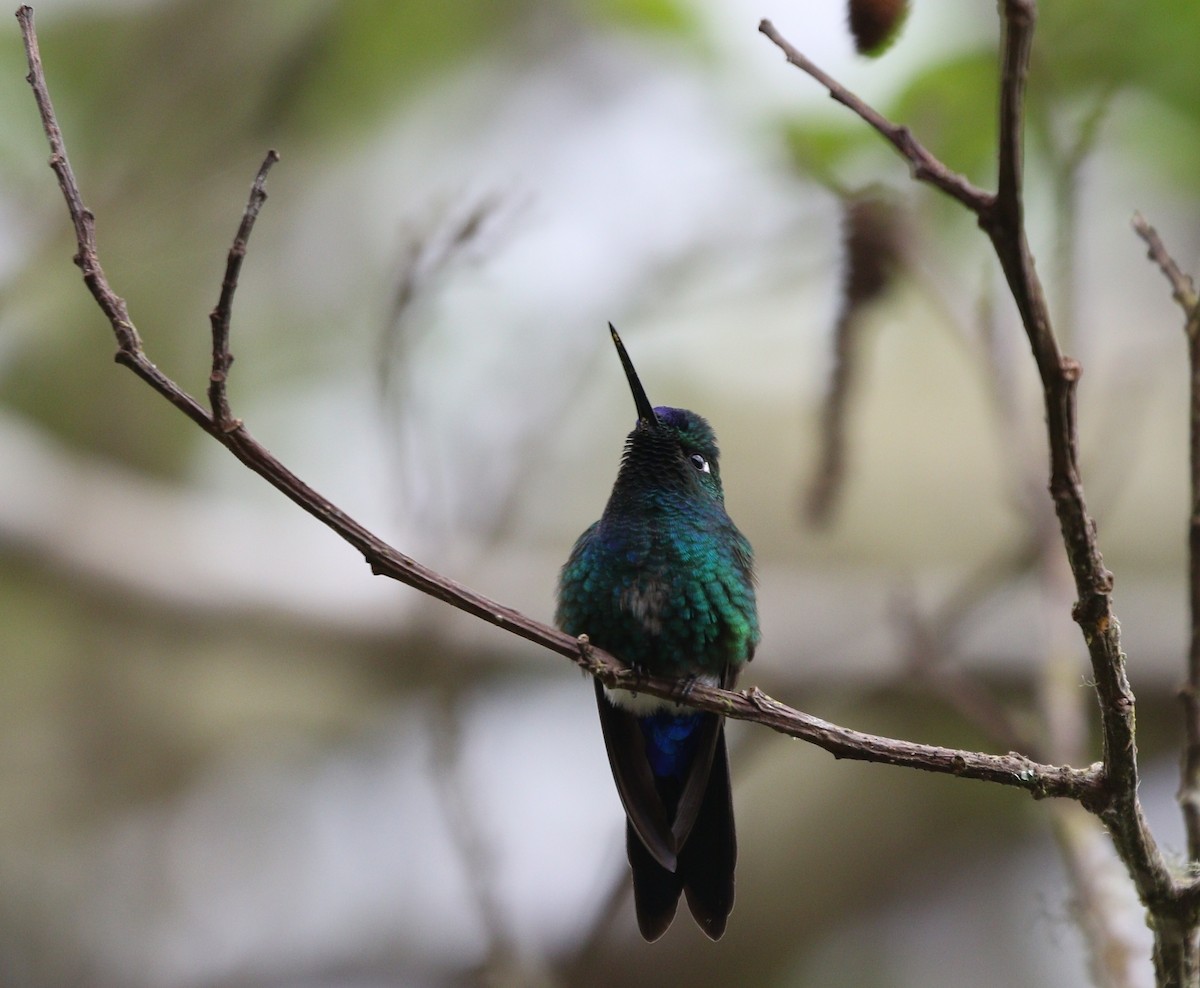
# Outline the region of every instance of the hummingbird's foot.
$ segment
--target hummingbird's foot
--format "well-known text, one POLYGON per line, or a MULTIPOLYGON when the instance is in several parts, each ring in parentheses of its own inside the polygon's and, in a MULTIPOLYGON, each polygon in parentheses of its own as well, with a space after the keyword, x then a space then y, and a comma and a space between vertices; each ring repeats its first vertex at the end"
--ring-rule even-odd
POLYGON ((634 681, 631 685, 630 692, 633 697, 638 697, 637 687, 641 685, 649 675, 643 663, 631 663, 629 668, 633 675, 634 681))
POLYGON ((584 668, 583 670, 586 675, 589 672, 594 673, 600 670, 599 663, 595 660, 592 646, 588 634, 579 634, 576 639, 579 649, 580 655, 584 668))
POLYGON ((699 679, 699 675, 693 674, 682 680, 678 681, 676 688, 674 692, 677 699, 684 700, 688 698, 693 690, 695 685, 699 679))

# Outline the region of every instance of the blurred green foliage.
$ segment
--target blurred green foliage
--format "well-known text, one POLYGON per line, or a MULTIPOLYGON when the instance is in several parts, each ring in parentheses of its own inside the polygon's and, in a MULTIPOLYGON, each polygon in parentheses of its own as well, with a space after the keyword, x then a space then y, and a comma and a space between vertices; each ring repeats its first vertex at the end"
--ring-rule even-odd
MULTIPOLYGON (((1200 173, 1200 105, 1197 72, 1191 44, 1200 34, 1200 5, 1183 0, 1161 0, 1148 4, 1063 0, 1041 4, 1028 95, 1030 118, 1056 119, 1079 104, 1115 96, 1119 106, 1135 106, 1134 143, 1114 148, 1135 155, 1139 166, 1186 191, 1195 191, 1200 173)), ((892 120, 910 127, 919 140, 950 166, 980 185, 993 179, 996 138, 995 108, 998 98, 998 58, 994 41, 927 60, 887 101, 878 105, 892 120)), ((828 185, 840 167, 867 147, 883 148, 878 138, 850 117, 831 126, 826 117, 803 113, 781 124, 798 170, 828 185)), ((1047 151, 1045 146, 1026 149, 1034 153, 1047 151)), ((1071 144, 1068 136, 1060 139, 1060 147, 1071 144)))
POLYGON ((964 174, 978 185, 991 181, 995 167, 996 141, 994 108, 998 99, 997 61, 994 50, 986 48, 956 55, 926 67, 911 80, 892 101, 888 112, 891 119, 904 122, 949 167, 964 174))
POLYGON ((691 5, 673 0, 587 0, 587 6, 594 16, 635 29, 647 30, 671 35, 686 36, 695 34, 701 27, 699 19, 691 5))

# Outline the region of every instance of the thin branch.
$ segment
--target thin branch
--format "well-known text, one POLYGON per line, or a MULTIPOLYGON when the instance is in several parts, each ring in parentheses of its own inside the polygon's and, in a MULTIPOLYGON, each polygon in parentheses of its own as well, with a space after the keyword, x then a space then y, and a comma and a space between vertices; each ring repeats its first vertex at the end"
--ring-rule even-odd
POLYGON ((229 347, 232 301, 238 285, 238 279, 252 229, 267 195, 263 187, 268 173, 280 157, 274 149, 268 151, 253 183, 245 211, 228 255, 226 269, 218 302, 210 314, 212 333, 212 366, 208 391, 213 419, 222 430, 228 432, 239 427, 241 423, 233 418, 229 407, 226 388, 228 372, 233 360, 229 347))
MULTIPOLYGON (((1096 806, 1095 798, 1104 799, 1103 774, 1099 765, 1079 769, 1038 764, 1020 754, 992 755, 882 738, 838 726, 791 709, 752 686, 748 691, 726 696, 723 691, 713 690, 715 703, 691 703, 734 719, 749 720, 821 747, 836 757, 909 767, 940 774, 947 774, 1023 788, 1038 798, 1049 796, 1065 796, 1096 806)), ((624 673, 615 685, 637 686, 636 678, 624 673)), ((654 695, 665 695, 654 689, 654 695)))
MULTIPOLYGON (((1096 808, 1106 800, 1103 772, 1098 764, 1084 769, 1039 764, 1017 753, 994 755, 920 744, 876 736, 837 726, 784 705, 755 688, 739 693, 697 683, 684 697, 674 680, 641 677, 612 656, 562 632, 531 619, 424 566, 387 544, 297 477, 237 423, 227 429, 148 360, 122 301, 112 290, 95 253, 92 214, 86 209, 67 160, 46 88, 29 6, 22 6, 17 14, 25 37, 30 66, 30 78, 53 153, 51 161, 75 226, 86 284, 110 322, 118 341, 118 361, 131 369, 250 468, 361 552, 375 574, 390 577, 478 618, 568 658, 610 687, 641 692, 755 723, 814 744, 838 757, 907 767, 1021 788, 1037 797, 1066 797, 1096 808)), ((225 332, 228 321, 224 316, 214 320, 214 332, 225 332)), ((223 342, 217 340, 213 348, 220 354, 223 342)), ((268 154, 263 170, 273 162, 268 154)))
POLYGON ((452 688, 439 690, 427 722, 431 745, 430 780, 440 800, 447 835, 460 858, 461 868, 479 920, 488 940, 487 956, 480 965, 489 976, 484 982, 542 984, 549 983, 539 964, 521 950, 513 932, 497 886, 497 853, 488 838, 495 836, 481 817, 480 808, 468 794, 463 757, 463 694, 452 688), (508 980, 498 977, 501 971, 510 974, 508 980))
POLYGON ((1011 210, 1015 215, 1009 217, 1009 224, 1015 228, 1023 227, 1022 207, 1023 185, 1023 142, 1025 94, 1036 10, 1033 0, 1003 0, 1002 81, 1000 96, 998 150, 998 172, 995 205, 998 210, 1011 210))
POLYGON ((26 80, 31 86, 51 151, 49 163, 56 175, 74 227, 78 249, 73 261, 82 271, 84 282, 111 325, 118 343, 117 361, 127 366, 203 428, 212 432, 211 418, 194 399, 180 389, 143 356, 141 340, 129 317, 125 301, 111 290, 97 257, 93 213, 84 206, 68 157, 46 84, 37 38, 33 25, 33 9, 24 4, 16 12, 23 36, 29 70, 26 80))
POLYGON ((1171 285, 1173 296, 1185 316, 1185 333, 1188 345, 1190 398, 1189 433, 1191 508, 1189 522, 1189 588, 1191 630, 1186 683, 1178 691, 1184 714, 1185 740, 1177 798, 1184 816, 1189 860, 1194 866, 1200 862, 1200 302, 1192 278, 1184 274, 1164 245, 1156 230, 1139 214, 1135 214, 1132 225, 1148 247, 1148 255, 1160 269, 1171 285))
POLYGON ((759 31, 771 40, 782 51, 789 62, 811 76, 825 87, 831 97, 854 112, 891 143, 910 164, 914 179, 932 184, 976 213, 990 207, 993 196, 971 184, 965 177, 952 171, 915 139, 907 127, 893 123, 827 74, 781 36, 770 20, 765 19, 760 22, 759 31))
POLYGON ((1200 331, 1200 302, 1193 279, 1182 271, 1172 256, 1167 250, 1155 228, 1148 223, 1140 213, 1135 213, 1131 222, 1135 230, 1147 245, 1149 258, 1155 262, 1171 285, 1173 297, 1182 310, 1187 321, 1185 329, 1189 337, 1197 335, 1200 331))
POLYGON ((1049 114, 1041 114, 1040 136, 1052 150, 1050 155, 1051 179, 1056 219, 1051 281, 1056 285, 1055 314, 1058 335, 1068 348, 1076 335, 1077 323, 1078 248, 1080 224, 1079 219, 1083 187, 1082 177, 1083 167, 1094 150, 1103 124, 1111 106, 1116 83, 1110 80, 1094 100, 1068 141, 1064 141, 1054 119, 1045 119, 1049 114))

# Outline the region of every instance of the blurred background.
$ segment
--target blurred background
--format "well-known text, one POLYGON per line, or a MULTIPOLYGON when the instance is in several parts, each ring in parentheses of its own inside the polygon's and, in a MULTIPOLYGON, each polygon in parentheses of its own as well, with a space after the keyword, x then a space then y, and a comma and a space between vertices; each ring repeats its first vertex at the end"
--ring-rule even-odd
MULTIPOLYGON (((906 165, 755 30, 764 15, 807 54, 978 184, 994 179, 995 4, 923 0, 882 59, 856 56, 841 4, 726 0, 416 0, 407 3, 45 0, 36 10, 47 76, 108 272, 160 369, 202 398, 209 355, 208 318, 252 178, 269 146, 280 152, 235 302, 231 402, 252 433, 313 486, 407 554, 538 619, 551 620, 557 571, 579 532, 600 514, 635 412, 604 325, 620 328, 653 401, 701 410, 721 437, 728 507, 758 552, 763 646, 742 680, 812 713, 866 731, 1086 765, 1098 756, 1088 669, 1048 496, 1040 390, 1014 310, 984 239, 964 211, 909 182, 906 165)), ((730 726, 741 849, 737 905, 724 941, 710 945, 684 914, 655 946, 637 938, 614 793, 587 683, 567 662, 370 573, 358 555, 254 476, 112 359, 114 339, 71 264, 74 246, 31 96, 16 21, 0 32, 0 839, 0 984, 18 986, 698 985, 891 986, 1150 984, 1149 934, 1102 834, 1068 807, 969 782, 840 761, 762 730, 730 726)), ((1185 646, 1186 348, 1167 285, 1128 226, 1141 209, 1187 271, 1198 269, 1200 154, 1196 4, 1060 1, 1043 8, 1032 71, 1028 145, 1030 232, 1064 345, 1086 368, 1079 393, 1086 488, 1111 570, 1137 698, 1148 816, 1170 853, 1184 845, 1174 795, 1185 646)))

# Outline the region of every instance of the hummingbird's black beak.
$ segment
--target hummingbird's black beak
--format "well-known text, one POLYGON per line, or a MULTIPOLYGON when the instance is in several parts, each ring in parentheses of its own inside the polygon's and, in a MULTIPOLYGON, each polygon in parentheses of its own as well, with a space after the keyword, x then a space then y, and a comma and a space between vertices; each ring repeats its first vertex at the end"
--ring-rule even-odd
POLYGON ((659 424, 653 407, 648 399, 627 352, 616 330, 610 321, 609 326, 612 339, 623 367, 633 396, 638 414, 640 420, 653 427, 659 424))

